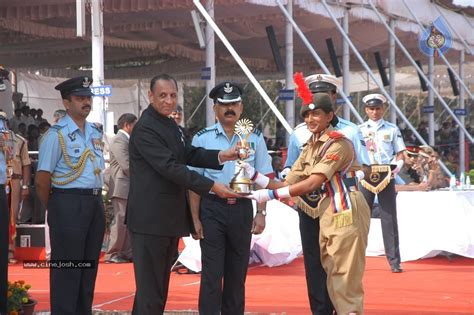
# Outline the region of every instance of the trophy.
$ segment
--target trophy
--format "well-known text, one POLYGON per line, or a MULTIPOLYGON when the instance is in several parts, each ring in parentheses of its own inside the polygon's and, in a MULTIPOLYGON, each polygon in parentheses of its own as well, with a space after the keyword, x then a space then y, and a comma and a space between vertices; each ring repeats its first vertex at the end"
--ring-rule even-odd
POLYGON ((245 172, 245 169, 241 165, 254 151, 249 148, 248 139, 253 130, 253 124, 250 120, 246 119, 242 119, 236 122, 234 133, 239 137, 241 144, 241 148, 239 151, 239 158, 235 164, 235 168, 234 175, 230 182, 230 188, 236 192, 243 195, 248 195, 251 191, 252 181, 245 172))

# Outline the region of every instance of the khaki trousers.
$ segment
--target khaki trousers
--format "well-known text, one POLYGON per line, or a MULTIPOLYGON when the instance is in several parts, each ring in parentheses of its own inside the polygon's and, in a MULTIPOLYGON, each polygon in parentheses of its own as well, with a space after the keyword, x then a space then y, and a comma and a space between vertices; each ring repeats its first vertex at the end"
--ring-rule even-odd
MULTIPOLYGON (((20 209, 21 197, 21 180, 19 179, 11 179, 10 186, 11 184, 11 207, 13 210, 13 219, 16 225, 20 209)), ((12 243, 14 244, 9 244, 9 258, 13 258, 16 246, 15 245, 16 240, 12 243)))
POLYGON ((352 205, 353 224, 347 226, 336 228, 333 219, 334 214, 331 206, 329 198, 325 198, 320 205, 320 209, 325 209, 320 218, 320 239, 321 261, 324 268, 327 274, 327 286, 329 295, 338 314, 343 315, 353 312, 357 312, 357 314, 363 314, 364 297, 364 293, 362 281, 365 267, 365 253, 367 245, 370 220, 370 210, 364 197, 360 191, 350 192, 350 198, 352 205))

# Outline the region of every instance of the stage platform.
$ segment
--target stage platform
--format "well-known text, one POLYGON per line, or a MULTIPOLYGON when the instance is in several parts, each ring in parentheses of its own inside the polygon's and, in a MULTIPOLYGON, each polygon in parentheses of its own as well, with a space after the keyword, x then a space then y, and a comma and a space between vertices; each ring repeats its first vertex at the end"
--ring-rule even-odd
MULTIPOLYGON (((390 273, 385 257, 368 257, 364 282, 366 295, 365 302, 365 314, 374 315, 417 315, 432 314, 439 315, 474 314, 474 259, 456 256, 450 257, 438 256, 438 257, 403 263, 405 272, 398 274, 390 273)), ((303 315, 310 314, 307 298, 303 261, 301 256, 288 265, 276 267, 250 266, 247 279, 246 294, 246 311, 250 314, 274 314, 303 315)), ((100 262, 94 301, 95 314, 129 314, 133 303, 135 284, 132 264, 107 264, 100 262)), ((196 314, 200 276, 196 274, 187 274, 183 275, 172 273, 167 309, 167 314, 196 314)), ((22 262, 9 266, 9 280, 24 280, 32 285, 31 292, 33 297, 38 300, 37 314, 49 315, 49 269, 24 269, 22 262)), ((43 258, 43 252, 39 251, 38 258, 43 258)))

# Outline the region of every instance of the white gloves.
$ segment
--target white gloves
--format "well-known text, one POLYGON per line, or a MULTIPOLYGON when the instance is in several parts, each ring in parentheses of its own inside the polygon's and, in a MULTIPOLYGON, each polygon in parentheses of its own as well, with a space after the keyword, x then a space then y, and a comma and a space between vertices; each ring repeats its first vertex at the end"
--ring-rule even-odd
POLYGON ((266 202, 273 199, 286 199, 291 197, 290 193, 289 192, 289 186, 286 186, 281 188, 273 190, 265 189, 261 189, 256 191, 252 191, 250 195, 245 197, 254 200, 258 203, 266 202))
POLYGON ((281 171, 279 176, 282 181, 284 180, 291 169, 292 168, 287 167, 285 168, 281 171))
POLYGON ((365 173, 361 170, 357 170, 355 174, 358 180, 360 181, 364 179, 365 177, 365 173))
POLYGON ((252 191, 250 195, 246 196, 246 198, 255 200, 257 203, 261 203, 266 202, 270 200, 274 199, 274 195, 271 193, 272 191, 268 189, 259 189, 261 190, 253 191, 252 191))
POLYGON ((261 174, 252 167, 249 163, 245 162, 240 162, 240 166, 242 167, 249 178, 260 187, 264 188, 268 186, 270 180, 271 179, 266 176, 261 174))
POLYGON ((246 175, 250 178, 254 177, 256 171, 254 167, 253 167, 248 163, 243 161, 239 161, 239 166, 241 166, 244 170, 246 175))
POLYGON ((404 164, 404 160, 402 159, 401 159, 397 161, 396 162, 397 167, 392 171, 393 175, 396 176, 400 171, 404 164))

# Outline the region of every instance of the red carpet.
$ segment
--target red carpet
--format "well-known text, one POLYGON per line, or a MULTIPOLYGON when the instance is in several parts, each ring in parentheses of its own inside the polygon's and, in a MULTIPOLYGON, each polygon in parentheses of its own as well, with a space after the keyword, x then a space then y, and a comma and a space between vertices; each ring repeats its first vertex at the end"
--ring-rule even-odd
MULTIPOLYGON (((384 257, 368 257, 364 282, 366 294, 365 303, 366 314, 411 315, 438 314, 474 314, 474 260, 456 256, 450 261, 445 257, 441 257, 404 263, 405 273, 392 275, 384 257)), ((302 257, 288 265, 272 268, 256 266, 250 267, 247 279, 246 304, 246 312, 253 312, 300 314, 310 314, 307 298, 302 257)), ((108 310, 131 310, 135 285, 132 264, 106 264, 100 263, 94 303, 97 309, 108 310)), ((167 310, 196 310, 200 275, 180 275, 172 273, 167 310)), ((49 271, 45 269, 24 269, 20 263, 9 267, 9 280, 25 280, 32 285, 31 293, 39 302, 36 310, 49 310, 49 271)))

